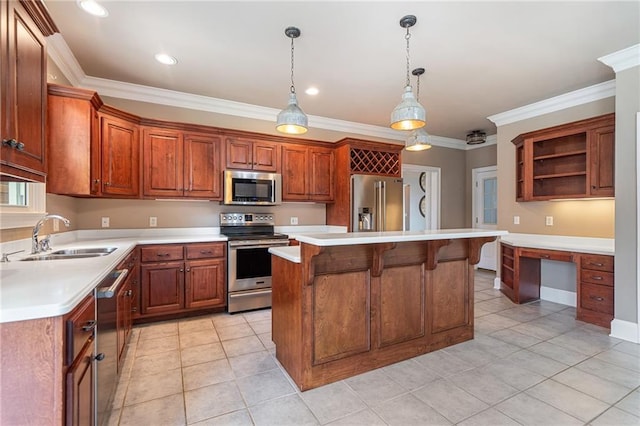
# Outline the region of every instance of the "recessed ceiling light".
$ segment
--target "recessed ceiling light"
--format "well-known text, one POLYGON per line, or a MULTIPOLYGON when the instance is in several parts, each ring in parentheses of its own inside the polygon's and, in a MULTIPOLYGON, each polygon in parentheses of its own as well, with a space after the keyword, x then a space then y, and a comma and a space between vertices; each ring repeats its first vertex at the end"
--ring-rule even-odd
POLYGON ((319 92, 319 90, 315 87, 310 87, 306 89, 305 93, 313 96, 318 94, 319 92))
POLYGON ((77 3, 83 10, 92 15, 100 17, 108 17, 108 11, 103 6, 99 4, 94 0, 77 0, 77 3))
POLYGON ((176 58, 170 55, 163 53, 159 53, 155 55, 155 59, 159 62, 166 65, 173 65, 177 63, 178 62, 176 58))

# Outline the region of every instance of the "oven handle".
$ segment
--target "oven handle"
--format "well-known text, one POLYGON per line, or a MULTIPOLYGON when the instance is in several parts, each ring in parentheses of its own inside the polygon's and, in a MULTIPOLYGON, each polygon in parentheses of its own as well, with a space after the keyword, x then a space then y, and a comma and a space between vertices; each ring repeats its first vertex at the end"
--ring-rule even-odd
POLYGON ((281 244, 274 244, 254 245, 240 245, 236 246, 230 245, 230 249, 248 249, 263 248, 267 248, 281 246, 288 246, 288 243, 283 243, 281 244))

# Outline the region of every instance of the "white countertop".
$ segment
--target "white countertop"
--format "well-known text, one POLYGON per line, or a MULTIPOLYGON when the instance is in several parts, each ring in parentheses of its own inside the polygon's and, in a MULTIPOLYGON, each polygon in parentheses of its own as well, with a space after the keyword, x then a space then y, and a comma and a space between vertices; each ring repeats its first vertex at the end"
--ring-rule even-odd
POLYGON ((509 233, 508 235, 501 236, 500 241, 517 247, 523 247, 574 252, 610 255, 615 255, 615 239, 602 238, 564 236, 550 235, 528 234, 509 233))
POLYGON ((279 247, 270 247, 268 251, 272 254, 285 259, 294 263, 301 263, 300 250, 300 246, 281 246, 279 247))
POLYGON ((442 229, 438 230, 412 231, 361 232, 345 233, 309 234, 296 235, 296 239, 301 242, 319 246, 329 246, 384 243, 389 242, 402 242, 447 239, 474 238, 492 236, 502 236, 507 235, 507 231, 495 230, 473 229, 442 229))
POLYGON ((125 238, 113 238, 89 240, 78 240, 64 244, 54 244, 53 251, 68 248, 105 247, 117 247, 110 255, 87 258, 40 261, 19 261, 20 256, 12 256, 10 263, 0 263, 0 323, 56 316, 68 313, 87 295, 139 244, 162 244, 204 242, 226 241, 226 237, 216 234, 202 234, 179 236, 174 235, 160 236, 144 236, 125 238))

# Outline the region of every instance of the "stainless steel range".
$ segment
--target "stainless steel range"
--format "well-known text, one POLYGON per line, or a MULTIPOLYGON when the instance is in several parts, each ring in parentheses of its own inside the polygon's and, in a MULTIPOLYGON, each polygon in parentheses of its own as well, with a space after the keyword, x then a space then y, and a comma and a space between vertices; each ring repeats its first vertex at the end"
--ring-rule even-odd
POLYGON ((267 307, 271 307, 271 256, 268 252, 269 247, 288 245, 288 235, 274 233, 274 215, 270 213, 220 213, 220 232, 228 238, 228 311, 231 313, 267 307))

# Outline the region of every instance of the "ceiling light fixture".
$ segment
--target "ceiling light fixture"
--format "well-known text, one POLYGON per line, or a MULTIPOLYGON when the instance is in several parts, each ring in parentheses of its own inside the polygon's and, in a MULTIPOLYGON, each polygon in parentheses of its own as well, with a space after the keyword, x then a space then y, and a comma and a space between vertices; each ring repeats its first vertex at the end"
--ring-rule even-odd
POLYGON ((159 53, 155 55, 155 59, 159 62, 165 65, 174 65, 178 62, 176 58, 172 56, 165 53, 159 53))
POLYGON ((295 89, 294 80, 294 39, 300 36, 301 32, 297 27, 289 27, 285 29, 285 35, 291 39, 291 82, 288 106, 278 114, 276 127, 277 131, 288 134, 302 134, 308 131, 308 118, 298 105, 295 89))
MULTIPOLYGON (((425 129, 425 126, 420 128, 412 131, 408 137, 405 142, 405 148, 409 151, 419 151, 426 150, 431 148, 430 140, 431 138, 425 129)), ((425 73, 425 68, 417 68, 412 71, 413 76, 417 76, 417 82, 416 99, 419 103, 420 85, 420 76, 425 73)))
POLYGON ((410 83, 410 50, 409 41, 411 36, 409 30, 417 22, 417 18, 413 15, 406 15, 400 21, 400 26, 406 29, 406 83, 405 90, 402 96, 402 101, 396 106, 391 115, 391 120, 390 127, 396 130, 413 130, 425 126, 426 122, 426 110, 415 100, 410 83))
POLYGON ((108 17, 108 11, 101 5, 94 0, 77 0, 78 6, 82 8, 86 12, 92 15, 99 17, 108 17))
POLYGON ((466 135, 466 141, 468 145, 473 145, 482 144, 486 142, 486 133, 477 129, 466 135))

